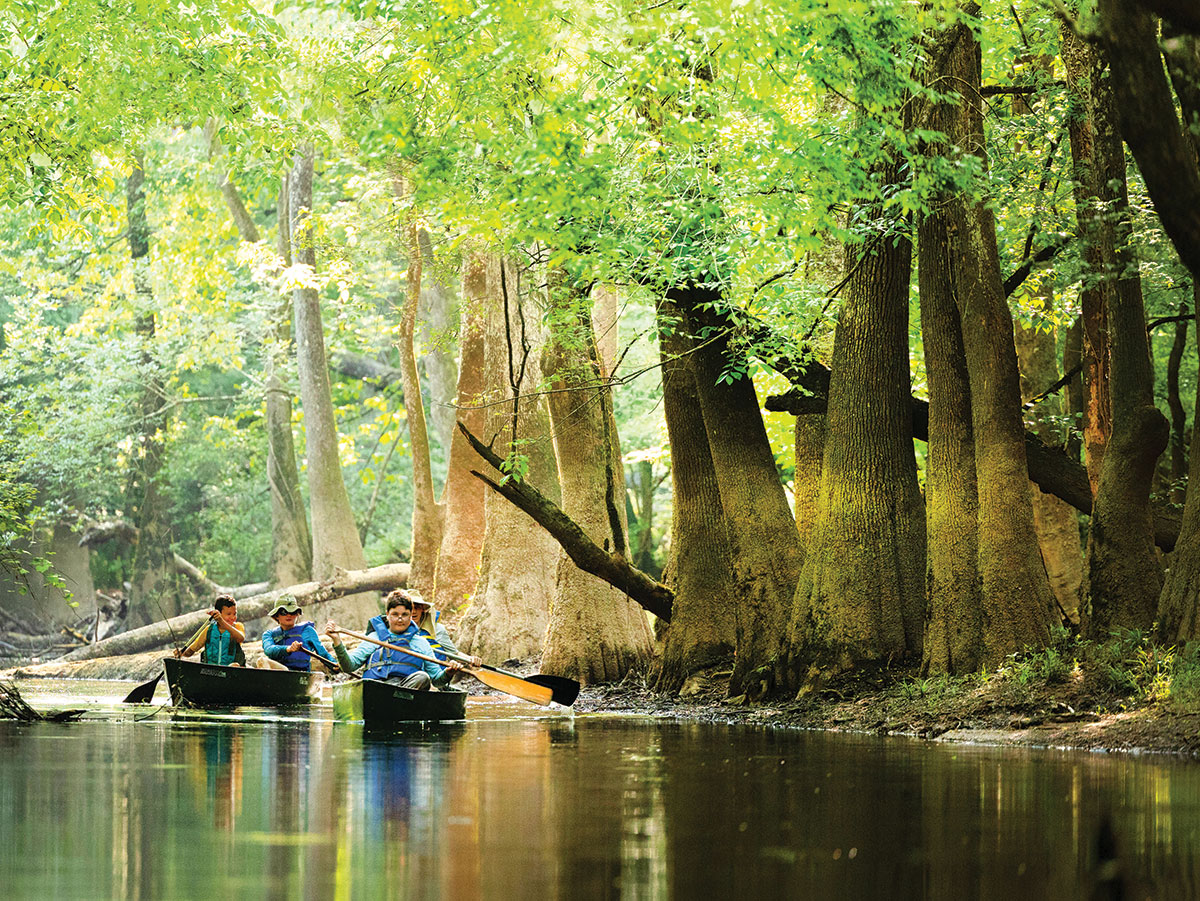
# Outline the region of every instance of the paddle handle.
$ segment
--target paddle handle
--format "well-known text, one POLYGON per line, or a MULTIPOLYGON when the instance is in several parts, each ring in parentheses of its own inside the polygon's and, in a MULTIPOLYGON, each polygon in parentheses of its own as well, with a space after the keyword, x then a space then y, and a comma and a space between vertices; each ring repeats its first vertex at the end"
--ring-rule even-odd
POLYGON ((329 669, 336 671, 341 671, 340 664, 329 660, 323 656, 313 652, 303 647, 299 648, 302 652, 326 665, 329 669))
POLYGON ((433 657, 393 644, 381 641, 368 636, 363 635, 343 629, 335 629, 336 632, 389 649, 410 655, 419 659, 437 664, 439 666, 443 666, 442 662, 433 657))

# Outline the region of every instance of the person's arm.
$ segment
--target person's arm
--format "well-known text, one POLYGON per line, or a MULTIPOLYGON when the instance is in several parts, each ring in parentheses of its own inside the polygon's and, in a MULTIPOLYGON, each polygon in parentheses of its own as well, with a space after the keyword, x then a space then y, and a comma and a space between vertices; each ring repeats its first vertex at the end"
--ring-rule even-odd
POLYGON ((278 662, 282 662, 289 653, 286 646, 279 645, 274 639, 273 632, 276 630, 268 630, 262 634, 262 646, 264 655, 278 662))
POLYGON ((304 646, 311 652, 318 655, 331 666, 335 666, 335 661, 330 657, 328 649, 321 643, 319 635, 314 627, 310 625, 302 632, 302 641, 304 646))
POLYGON ((179 651, 177 656, 186 657, 192 656, 205 646, 211 626, 203 630, 196 637, 188 646, 179 651))
MULTIPOLYGON (((428 661, 420 661, 422 668, 434 682, 444 681, 447 669, 435 663, 428 661)), ((410 650, 431 657, 435 657, 433 649, 424 637, 417 635, 412 638, 409 644, 410 650)))
POLYGON ((245 626, 240 622, 236 622, 229 624, 217 616, 216 620, 219 629, 230 634, 233 641, 237 644, 243 643, 245 638, 245 626))
POLYGON ((447 628, 439 621, 436 625, 435 631, 437 640, 442 647, 449 652, 470 658, 471 661, 474 666, 480 666, 482 662, 481 658, 473 655, 468 655, 459 650, 451 638, 447 628))

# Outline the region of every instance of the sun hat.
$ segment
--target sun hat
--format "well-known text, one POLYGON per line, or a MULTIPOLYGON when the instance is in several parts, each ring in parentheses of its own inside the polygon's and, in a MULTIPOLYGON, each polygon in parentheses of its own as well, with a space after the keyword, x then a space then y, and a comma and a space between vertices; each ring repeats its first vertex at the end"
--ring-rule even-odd
POLYGON ((280 597, 278 603, 269 611, 268 616, 274 617, 282 613, 300 613, 302 608, 297 603, 295 597, 289 594, 285 594, 280 597))

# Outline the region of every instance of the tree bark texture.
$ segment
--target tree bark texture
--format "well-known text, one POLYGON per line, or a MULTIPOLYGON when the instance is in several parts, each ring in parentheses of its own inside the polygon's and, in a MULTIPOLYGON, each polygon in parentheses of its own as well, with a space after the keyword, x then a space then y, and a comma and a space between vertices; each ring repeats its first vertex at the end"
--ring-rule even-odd
MULTIPOLYGON (((320 299, 316 288, 298 287, 293 291, 296 325, 296 347, 305 428, 309 492, 312 515, 312 575, 318 579, 329 579, 337 569, 365 569, 365 560, 340 465, 338 432, 334 414, 324 340, 320 299)), ((294 261, 315 270, 316 260, 311 231, 313 164, 312 148, 298 154, 290 176, 290 231, 294 261)), ((377 599, 369 595, 343 597, 329 607, 330 617, 358 629, 380 610, 377 599)))
MULTIPOLYGON (((1186 414, 1180 395, 1180 369, 1187 344, 1188 320, 1184 317, 1175 323, 1172 345, 1168 360, 1167 383, 1167 397, 1171 423, 1169 488, 1172 503, 1182 505, 1186 499, 1186 485, 1188 445, 1186 414)), ((1187 316, 1188 306, 1186 301, 1180 305, 1181 314, 1187 316)))
POLYGON ((427 591, 432 589, 442 537, 442 509, 436 500, 433 483, 430 444, 414 349, 417 315, 420 302, 423 262, 414 210, 410 209, 405 229, 408 261, 407 292, 400 325, 398 345, 405 402, 405 411, 413 470, 413 497, 411 562, 413 567, 412 585, 427 591))
POLYGON ((433 244, 429 231, 421 227, 418 234, 423 273, 417 331, 417 338, 423 349, 421 358, 428 382, 429 390, 431 430, 437 443, 448 457, 455 433, 456 412, 453 402, 456 393, 459 373, 450 337, 454 330, 456 317, 455 291, 435 257, 433 244))
MULTIPOLYGON (((1069 504, 1033 485, 1032 490, 1035 528, 1051 587, 1062 615, 1073 623, 1078 623, 1084 559, 1081 546, 1078 514, 1069 504)), ((1030 400, 1040 395, 1059 379, 1056 355, 1056 330, 1016 323, 1015 335, 1021 381, 1022 398, 1028 424, 1049 446, 1062 446, 1064 442, 1057 420, 1061 405, 1056 397, 1047 397, 1030 408, 1030 400)), ((1053 302, 1051 295, 1041 299, 1047 305, 1053 302)))
POLYGON ((1104 180, 1104 150, 1112 139, 1115 122, 1109 115, 1106 64, 1099 51, 1064 25, 1061 29, 1061 54, 1066 71, 1069 103, 1068 126, 1073 166, 1073 187, 1078 231, 1083 243, 1084 276, 1080 289, 1084 404, 1082 425, 1085 460, 1093 497, 1098 489, 1103 458, 1111 430, 1110 372, 1106 294, 1114 288, 1107 271, 1114 260, 1111 229, 1106 227, 1105 212, 1113 197, 1104 180))
POLYGON ((134 469, 130 480, 129 503, 135 509, 140 538, 134 554, 127 622, 134 624, 148 623, 177 613, 182 609, 181 588, 171 564, 172 525, 164 473, 168 416, 165 410, 165 390, 154 351, 156 342, 156 321, 150 271, 149 248, 150 229, 146 209, 143 162, 139 154, 127 183, 127 211, 130 252, 135 290, 136 330, 140 343, 143 386, 140 406, 142 425, 132 463, 134 469))
POLYGON ((674 307, 690 343, 687 359, 695 381, 728 536, 735 583, 736 660, 729 693, 757 698, 770 693, 784 674, 783 643, 787 620, 802 560, 795 524, 774 460, 755 389, 747 371, 737 374, 743 363, 730 347, 729 334, 733 322, 718 312, 723 305, 719 292, 701 286, 681 286, 668 290, 667 299, 674 307))
MULTIPOLYGON (((958 261, 956 301, 960 319, 970 388, 978 499, 978 570, 980 578, 984 644, 982 664, 995 667, 1008 655, 1031 645, 1042 646, 1048 641, 1050 625, 1058 620, 1036 537, 1012 319, 1002 284, 993 214, 983 201, 964 204, 962 229, 952 237, 952 259, 958 261)), ((983 135, 979 45, 970 30, 963 25, 947 72, 952 73, 962 99, 955 113, 951 143, 986 162, 983 135)))
MULTIPOLYGON (((564 513, 577 523, 590 538, 624 559, 629 558, 624 471, 611 396, 592 326, 590 298, 556 282, 550 286, 549 334, 540 361, 547 384, 547 400, 564 513)), ((618 681, 630 672, 646 668, 653 650, 653 640, 645 614, 635 602, 606 582, 578 568, 565 551, 559 549, 555 593, 546 633, 541 667, 543 672, 575 679, 584 684, 618 681)))
MULTIPOLYGON (((1200 639, 1200 487, 1200 454, 1191 454, 1189 459, 1188 488, 1179 539, 1166 572, 1157 612, 1157 633, 1162 641, 1180 643, 1200 639)), ((1196 437, 1200 424, 1200 392, 1197 392, 1196 406, 1193 412, 1192 447, 1200 447, 1196 437)), ((1197 334, 1200 335, 1200 283, 1193 287, 1197 334)))
POLYGON ((673 500, 670 548, 671 557, 666 569, 674 596, 657 683, 660 691, 677 693, 691 675, 705 668, 729 661, 735 650, 735 635, 726 616, 713 613, 734 608, 737 601, 733 562, 719 488, 694 377, 686 356, 691 344, 678 325, 679 316, 664 300, 660 314, 664 326, 659 332, 664 414, 671 448, 673 500))
POLYGON ((1088 72, 1087 94, 1087 103, 1094 135, 1089 181, 1085 182, 1090 216, 1085 228, 1089 246, 1098 250, 1100 285, 1107 327, 1110 433, 1095 491, 1088 541, 1085 606, 1081 618, 1084 636, 1103 639, 1116 627, 1147 629, 1153 624, 1162 582, 1161 569, 1154 546, 1149 498, 1156 462, 1168 442, 1169 423, 1155 405, 1153 393, 1154 372, 1146 329, 1141 284, 1130 242, 1131 227, 1124 150, 1117 129, 1117 107, 1103 49, 1089 47, 1088 72))
MULTIPOLYGON (((984 647, 981 584, 978 569, 978 494, 970 387, 962 336, 962 325, 954 298, 959 288, 951 234, 965 228, 963 204, 959 197, 945 197, 919 224, 919 288, 922 335, 929 392, 927 453, 925 474, 927 529, 926 591, 927 617, 924 636, 922 670, 931 673, 961 673, 975 671, 983 661, 984 647)), ((951 110, 943 108, 931 114, 930 128, 949 132, 951 110)))
POLYGON ((1200 278, 1200 171, 1195 164, 1192 144, 1176 112, 1175 102, 1159 50, 1157 22, 1153 16, 1131 0, 1098 0, 1101 29, 1111 60, 1112 85, 1122 134, 1136 160, 1162 225, 1193 277, 1200 278))
MULTIPOLYGON (((315 619, 332 616, 329 606, 337 599, 363 592, 377 592, 407 585, 409 564, 389 564, 359 571, 336 570, 328 579, 283 587, 238 601, 238 619, 245 624, 263 617, 278 603, 279 597, 286 593, 294 596, 307 615, 315 619)), ((74 649, 59 659, 66 661, 93 659, 98 657, 131 654, 168 646, 183 641, 199 627, 208 616, 204 609, 183 614, 114 636, 89 646, 74 649)), ((364 624, 355 623, 353 628, 360 628, 364 624)))
MULTIPOLYGON (((438 555, 431 602, 439 609, 451 612, 459 610, 473 595, 478 580, 484 530, 485 486, 470 473, 477 456, 463 435, 455 428, 449 444, 449 463, 442 501, 444 516, 441 550, 438 555)), ((487 413, 482 405, 484 382, 483 306, 487 301, 486 257, 471 253, 463 260, 460 348, 461 359, 455 404, 458 420, 474 434, 483 434, 487 413)))
MULTIPOLYGON (((910 387, 907 334, 911 247, 906 237, 886 237, 867 247, 847 247, 845 298, 835 335, 819 496, 816 515, 796 591, 790 643, 792 688, 801 687, 813 667, 847 667, 860 662, 903 657, 921 650, 924 604, 925 513, 917 481, 909 406, 910 387)), ((896 170, 883 173, 888 184, 895 183, 896 170)))
MULTIPOLYGON (((505 459, 514 453, 528 462, 524 480, 554 502, 560 497, 547 411, 537 392, 539 377, 537 358, 543 339, 539 314, 523 286, 523 272, 516 266, 495 256, 488 256, 484 330, 484 365, 487 411, 484 439, 505 459)), ((533 527, 527 515, 495 491, 485 497, 484 535, 479 579, 470 608, 465 613, 457 636, 460 646, 488 660, 503 660, 541 653, 554 591, 558 545, 545 531, 533 527)))

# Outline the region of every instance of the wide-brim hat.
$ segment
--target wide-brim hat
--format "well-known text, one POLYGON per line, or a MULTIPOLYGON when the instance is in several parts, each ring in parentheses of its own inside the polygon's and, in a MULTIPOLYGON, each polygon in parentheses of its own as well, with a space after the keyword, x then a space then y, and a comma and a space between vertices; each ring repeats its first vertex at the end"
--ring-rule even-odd
POLYGON ((421 595, 415 592, 409 591, 408 595, 411 603, 415 608, 417 605, 432 609, 432 604, 421 597, 421 595))
POLYGON ((282 613, 299 613, 303 609, 298 605, 294 596, 288 595, 280 596, 278 603, 269 611, 268 616, 274 617, 282 613))

